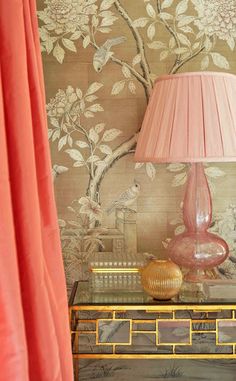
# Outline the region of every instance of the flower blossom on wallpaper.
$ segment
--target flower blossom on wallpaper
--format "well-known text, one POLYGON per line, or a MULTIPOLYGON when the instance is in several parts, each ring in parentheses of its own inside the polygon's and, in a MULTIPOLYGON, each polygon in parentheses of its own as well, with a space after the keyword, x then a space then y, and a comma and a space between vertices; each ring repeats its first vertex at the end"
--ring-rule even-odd
POLYGON ((83 26, 88 25, 89 21, 89 15, 95 14, 97 10, 97 6, 93 3, 96 3, 96 0, 49 0, 44 3, 48 5, 45 10, 45 17, 48 22, 55 31, 56 34, 71 32, 75 32, 78 26, 83 26))
POLYGON ((46 107, 47 107, 48 116, 51 117, 58 117, 62 116, 65 112, 69 112, 73 104, 78 98, 78 97, 74 89, 70 86, 68 86, 65 91, 59 89, 54 98, 51 98, 49 103, 48 103, 46 107))
POLYGON ((46 7, 41 11, 38 12, 39 19, 43 24, 39 29, 40 34, 42 51, 46 51, 48 54, 52 53, 57 60, 61 63, 63 62, 65 54, 64 48, 73 52, 77 52, 75 41, 81 38, 83 39, 83 47, 86 48, 94 38, 97 32, 104 33, 108 33, 112 30, 109 28, 117 19, 109 9, 115 0, 103 0, 99 8, 97 0, 45 0, 46 7))
POLYGON ((200 36, 204 35, 204 34, 210 37, 215 36, 220 39, 226 41, 231 49, 233 50, 235 46, 236 30, 236 0, 193 0, 192 1, 198 14, 198 18, 195 19, 194 24, 199 28, 200 32, 200 36))
POLYGON ((79 200, 79 204, 81 204, 80 213, 85 214, 89 217, 90 222, 94 220, 97 221, 101 221, 103 214, 101 207, 98 203, 92 200, 88 197, 81 197, 79 200))

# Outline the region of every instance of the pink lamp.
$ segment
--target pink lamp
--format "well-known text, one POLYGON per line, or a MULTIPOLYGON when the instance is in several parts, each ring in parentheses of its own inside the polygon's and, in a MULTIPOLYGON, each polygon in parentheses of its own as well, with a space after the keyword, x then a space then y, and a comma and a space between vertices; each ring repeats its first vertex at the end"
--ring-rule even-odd
POLYGON ((202 162, 236 161, 236 76, 226 73, 201 72, 162 76, 156 82, 147 109, 138 141, 134 160, 138 162, 169 163, 183 162, 191 163, 185 192, 183 211, 183 217, 185 225, 185 232, 172 239, 168 247, 169 255, 172 261, 190 270, 184 279, 191 281, 199 281, 207 277, 205 270, 217 266, 227 258, 229 251, 227 243, 218 236, 207 231, 211 223, 212 217, 212 202, 209 188, 202 162))

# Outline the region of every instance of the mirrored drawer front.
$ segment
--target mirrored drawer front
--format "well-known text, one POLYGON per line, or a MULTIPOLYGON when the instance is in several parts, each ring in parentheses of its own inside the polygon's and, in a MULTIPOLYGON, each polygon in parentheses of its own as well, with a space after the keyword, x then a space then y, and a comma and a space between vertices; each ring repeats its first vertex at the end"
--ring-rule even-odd
POLYGON ((154 309, 137 311, 128 309, 127 306, 117 308, 117 307, 106 306, 102 309, 87 310, 83 311, 82 305, 79 310, 71 311, 71 329, 73 353, 82 354, 126 355, 139 354, 168 355, 180 357, 184 357, 188 354, 197 355, 221 356, 225 354, 234 356, 236 347, 236 322, 234 310, 218 311, 206 310, 202 312, 194 310, 170 310, 170 308, 164 309, 160 311, 154 309))

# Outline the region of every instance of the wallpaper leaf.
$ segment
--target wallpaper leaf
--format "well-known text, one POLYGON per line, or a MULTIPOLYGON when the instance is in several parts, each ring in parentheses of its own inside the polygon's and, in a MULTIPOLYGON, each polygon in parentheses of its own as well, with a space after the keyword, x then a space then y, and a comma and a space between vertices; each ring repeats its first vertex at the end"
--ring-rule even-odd
POLYGON ((146 171, 149 178, 153 181, 155 177, 156 173, 156 169, 152 163, 146 163, 146 171))
POLYGON ((125 81, 124 80, 120 80, 122 81, 119 81, 115 83, 114 84, 112 88, 111 94, 113 95, 117 95, 118 94, 123 90, 125 85, 125 81))
POLYGON ((102 141, 107 142, 109 142, 113 140, 121 134, 121 131, 117 129, 113 129, 115 128, 111 129, 110 129, 104 132, 102 139, 102 141))
POLYGON ((174 0, 163 0, 161 4, 161 8, 164 9, 170 7, 173 3, 174 0))
POLYGON ((215 65, 222 69, 226 69, 227 71, 229 68, 229 64, 227 60, 224 56, 219 53, 215 52, 212 52, 210 53, 212 58, 215 65))

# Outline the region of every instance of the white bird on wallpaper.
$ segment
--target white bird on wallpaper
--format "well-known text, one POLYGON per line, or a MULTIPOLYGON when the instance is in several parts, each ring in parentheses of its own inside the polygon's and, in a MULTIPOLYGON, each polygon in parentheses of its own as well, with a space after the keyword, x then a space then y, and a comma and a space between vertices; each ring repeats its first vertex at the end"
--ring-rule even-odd
POLYGON ((126 209, 131 211, 133 210, 128 207, 130 206, 136 201, 140 193, 141 187, 139 183, 135 180, 134 179, 134 183, 125 191, 119 196, 117 200, 113 201, 111 205, 108 207, 106 211, 108 215, 109 214, 111 213, 116 209, 126 209))
POLYGON ((59 175, 63 173, 68 171, 68 168, 66 167, 55 164, 54 164, 52 168, 52 174, 53 180, 54 182, 58 175, 59 175))
POLYGON ((126 38, 122 36, 123 37, 112 38, 114 39, 108 39, 95 53, 93 59, 93 65, 96 72, 100 72, 114 53, 109 50, 114 46, 122 43, 127 40, 126 39, 126 38))

